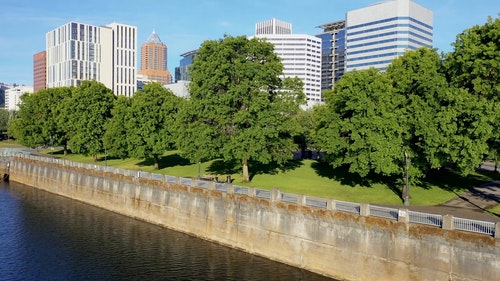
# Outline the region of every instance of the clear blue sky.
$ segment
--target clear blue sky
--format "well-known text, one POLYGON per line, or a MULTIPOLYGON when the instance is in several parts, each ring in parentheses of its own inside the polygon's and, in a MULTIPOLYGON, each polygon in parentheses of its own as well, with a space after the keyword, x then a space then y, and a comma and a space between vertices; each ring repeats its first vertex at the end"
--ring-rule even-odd
MULTIPOLYGON (((32 58, 35 53, 45 50, 45 33, 70 21, 74 21, 98 25, 104 25, 115 22, 138 26, 138 45, 142 44, 154 29, 161 39, 168 47, 168 68, 174 75, 174 68, 178 66, 181 54, 198 48, 204 40, 222 38, 224 34, 233 36, 254 34, 255 23, 273 18, 293 23, 293 33, 316 35, 321 31, 317 26, 321 24, 344 19, 347 11, 368 6, 381 0, 181 0, 87 0, 83 1, 69 0, 0 0, 0 82, 11 84, 15 83, 29 85, 33 85, 32 58)), ((432 10, 434 14, 434 47, 447 53, 452 50, 451 43, 455 41, 456 35, 471 26, 484 24, 489 16, 496 18, 500 12, 500 0, 413 0, 417 3, 432 10)))

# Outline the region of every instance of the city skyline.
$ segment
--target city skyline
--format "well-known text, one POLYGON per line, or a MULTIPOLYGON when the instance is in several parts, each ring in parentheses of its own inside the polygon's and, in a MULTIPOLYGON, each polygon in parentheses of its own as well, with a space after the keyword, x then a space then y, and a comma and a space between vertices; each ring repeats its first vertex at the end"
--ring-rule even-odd
MULTIPOLYGON (((255 23, 275 18, 292 23, 294 34, 318 35, 322 30, 316 26, 344 19, 347 11, 360 8, 381 2, 376 0, 341 1, 323 0, 306 1, 292 0, 266 1, 262 0, 250 1, 209 0, 203 1, 186 0, 181 2, 175 1, 166 1, 158 2, 149 0, 141 1, 91 0, 82 5, 76 1, 71 2, 58 0, 40 1, 22 1, 8 0, 3 3, 0 15, 0 25, 2 29, 0 49, 0 83, 33 85, 33 55, 45 49, 45 34, 51 30, 70 21, 101 25, 106 25, 114 22, 136 26, 138 30, 138 45, 144 43, 154 29, 168 48, 168 67, 171 74, 179 63, 182 54, 198 48, 203 41, 223 38, 224 34, 232 36, 250 36, 255 33, 255 23)), ((418 4, 430 9, 434 14, 434 46, 440 52, 452 51, 451 45, 455 40, 457 34, 470 27, 485 24, 489 15, 495 19, 500 11, 494 0, 477 0, 472 6, 469 1, 451 0, 442 1, 424 0, 413 0, 418 4)))

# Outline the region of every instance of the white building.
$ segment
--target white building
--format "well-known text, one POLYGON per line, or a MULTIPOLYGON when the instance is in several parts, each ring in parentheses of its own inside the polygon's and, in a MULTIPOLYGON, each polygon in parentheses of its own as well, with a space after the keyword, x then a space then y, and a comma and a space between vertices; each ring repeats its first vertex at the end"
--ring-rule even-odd
POLYGON ((307 105, 310 107, 322 103, 321 84, 321 39, 314 36, 303 34, 292 34, 292 24, 273 19, 271 20, 262 22, 256 24, 256 32, 255 37, 260 38, 265 38, 267 42, 273 44, 275 53, 281 58, 284 66, 284 77, 298 77, 303 81, 304 85, 303 90, 307 98, 307 105))
POLYGON ((174 83, 164 85, 164 87, 172 91, 176 96, 184 98, 189 98, 190 94, 189 93, 189 86, 190 82, 191 81, 181 80, 174 83))
POLYGON ((94 80, 102 83, 116 94, 131 97, 137 90, 136 82, 137 54, 137 28, 133 26, 115 23, 104 26, 97 26, 74 22, 70 22, 51 31, 46 34, 47 68, 47 87, 78 86, 84 80, 94 80))
POLYGON ((433 15, 432 11, 417 4, 410 0, 393 0, 376 4, 363 8, 347 12, 346 17, 346 73, 355 69, 361 70, 373 67, 384 71, 387 66, 395 57, 399 56, 408 50, 414 50, 424 46, 432 47, 433 39, 433 15))
POLYGON ((33 91, 33 87, 29 86, 16 86, 12 88, 10 88, 5 90, 5 109, 7 110, 11 110, 18 111, 19 109, 19 105, 21 102, 20 97, 25 93, 32 93, 33 91))

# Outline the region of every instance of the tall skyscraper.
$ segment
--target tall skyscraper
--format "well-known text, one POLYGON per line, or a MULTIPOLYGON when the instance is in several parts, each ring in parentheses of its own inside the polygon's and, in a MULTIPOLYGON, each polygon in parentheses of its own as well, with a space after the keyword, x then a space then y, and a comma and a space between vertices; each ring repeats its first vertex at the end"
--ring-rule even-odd
POLYGON ((36 92, 40 89, 42 89, 46 88, 46 78, 47 74, 46 69, 46 51, 43 51, 38 53, 33 56, 33 82, 34 92, 36 92))
POLYGON ((163 84, 167 84, 172 83, 172 76, 168 69, 167 64, 167 46, 162 42, 154 30, 147 40, 141 47, 141 65, 138 74, 142 76, 148 80, 157 82, 163 84))
POLYGON ((84 80, 94 80, 102 83, 116 94, 131 97, 136 91, 137 28, 133 26, 115 23, 104 26, 96 26, 88 24, 70 22, 51 31, 46 34, 47 70, 47 87, 78 86, 84 80))
POLYGON ((389 65, 394 58, 401 55, 407 50, 414 50, 424 46, 432 47, 433 37, 433 15, 432 11, 417 4, 410 0, 394 0, 376 4, 363 8, 347 12, 346 17, 346 72, 356 69, 360 70, 372 67, 383 70, 389 65))
POLYGON ((284 77, 297 77, 301 79, 304 84, 303 90, 307 98, 307 105, 310 107, 322 103, 321 84, 321 39, 314 36, 303 34, 292 34, 292 24, 273 19, 256 24, 255 33, 255 37, 264 38, 268 42, 274 45, 274 51, 282 60, 284 67, 284 77))
POLYGON ((329 23, 318 26, 318 28, 322 28, 324 32, 316 36, 322 39, 322 47, 321 84, 321 89, 326 90, 333 89, 334 84, 337 82, 344 73, 345 67, 345 20, 329 23))

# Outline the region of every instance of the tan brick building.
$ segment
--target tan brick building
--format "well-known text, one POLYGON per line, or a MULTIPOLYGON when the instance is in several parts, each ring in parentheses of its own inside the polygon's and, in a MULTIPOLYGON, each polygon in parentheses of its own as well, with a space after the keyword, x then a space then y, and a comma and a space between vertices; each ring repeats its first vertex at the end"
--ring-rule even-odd
POLYGON ((155 81, 162 84, 168 84, 172 83, 172 76, 167 67, 167 46, 162 42, 154 30, 147 40, 141 47, 141 62, 140 69, 138 74, 147 80, 151 81, 155 81))

